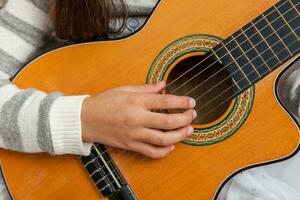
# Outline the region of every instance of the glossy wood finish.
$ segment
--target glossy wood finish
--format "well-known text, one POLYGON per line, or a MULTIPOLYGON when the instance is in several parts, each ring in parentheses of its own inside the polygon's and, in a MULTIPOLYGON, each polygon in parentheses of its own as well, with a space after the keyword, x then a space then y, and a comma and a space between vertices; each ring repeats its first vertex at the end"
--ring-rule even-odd
MULTIPOLYGON (((33 87, 49 92, 57 90, 62 91, 69 95, 90 93, 95 94, 106 89, 126 84, 144 83, 149 67, 156 56, 165 46, 177 39, 184 36, 197 33, 204 33, 225 38, 276 3, 276 0, 216 0, 212 1, 196 0, 170 0, 161 2, 145 28, 137 34, 129 38, 117 41, 79 45, 58 50, 41 57, 27 66, 15 80, 16 85, 24 88, 33 87)), ((144 200, 163 199, 212 199, 220 183, 230 174, 240 168, 249 165, 283 157, 293 152, 298 144, 299 137, 298 130, 287 114, 282 110, 274 96, 274 81, 280 69, 278 69, 257 84, 254 103, 251 114, 240 130, 230 138, 215 145, 200 147, 177 144, 174 152, 166 158, 158 160, 145 159, 141 162, 142 156, 133 156, 131 152, 123 153, 113 150, 112 155, 125 177, 139 198, 144 200)), ((101 199, 80 163, 79 159, 74 156, 50 156, 45 154, 33 155, 1 151, 0 156, 6 178, 15 199, 39 199, 101 199)))

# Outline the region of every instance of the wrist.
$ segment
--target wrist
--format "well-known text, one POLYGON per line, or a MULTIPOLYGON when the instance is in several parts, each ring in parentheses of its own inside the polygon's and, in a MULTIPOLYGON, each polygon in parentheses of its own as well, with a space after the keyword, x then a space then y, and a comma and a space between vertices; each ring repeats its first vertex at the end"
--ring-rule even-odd
POLYGON ((89 126, 91 119, 92 112, 91 109, 91 97, 87 97, 83 100, 82 104, 81 117, 82 137, 82 140, 85 142, 91 143, 95 141, 94 140, 92 136, 91 131, 89 129, 90 126, 89 126))

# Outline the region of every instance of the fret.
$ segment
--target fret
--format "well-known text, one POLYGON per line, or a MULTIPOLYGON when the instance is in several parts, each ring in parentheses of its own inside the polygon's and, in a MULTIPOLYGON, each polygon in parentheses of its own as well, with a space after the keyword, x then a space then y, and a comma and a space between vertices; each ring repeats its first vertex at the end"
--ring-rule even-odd
POLYGON ((250 84, 251 84, 252 81, 257 80, 257 77, 258 79, 260 75, 257 73, 255 67, 253 67, 251 63, 247 60, 246 56, 243 51, 243 50, 239 48, 238 43, 235 41, 234 36, 232 36, 226 45, 228 50, 230 51, 232 56, 236 61, 236 62, 240 67, 240 68, 243 72, 245 76, 248 79, 250 84), (250 72, 255 72, 253 73, 250 72), (234 39, 231 39, 232 38, 234 39))
POLYGON ((237 82, 233 77, 232 80, 235 85, 239 90, 237 91, 241 91, 242 90, 237 82))
POLYGON ((300 15, 297 16, 297 17, 290 22, 289 21, 290 26, 294 28, 294 32, 296 33, 299 38, 300 34, 300 30, 299 28, 300 20, 300 15))
POLYGON ((240 73, 241 71, 244 77, 248 82, 251 86, 251 82, 243 70, 243 69, 239 64, 238 62, 237 64, 237 60, 233 57, 231 50, 230 52, 229 50, 225 44, 223 42, 222 44, 227 51, 233 61, 239 69, 240 73))
POLYGON ((290 0, 289 2, 291 3, 293 8, 298 14, 299 16, 300 14, 300 4, 298 0, 290 0))
MULTIPOLYGON (((295 6, 289 1, 287 1, 287 3, 283 6, 277 9, 278 12, 285 22, 289 28, 292 34, 290 34, 284 38, 283 39, 288 45, 289 46, 288 48, 292 54, 296 51, 299 44, 295 43, 292 42, 296 41, 299 41, 300 31, 299 26, 300 22, 300 18, 299 13, 295 6), (290 44, 294 43, 293 44, 293 45, 290 44)), ((300 2, 297 3, 300 4, 300 2)))
MULTIPOLYGON (((269 44, 266 40, 265 38, 269 36, 266 36, 266 37, 262 35, 262 34, 258 28, 254 22, 253 24, 253 20, 251 23, 252 25, 256 30, 258 34, 259 34, 263 41, 268 47, 268 49, 270 49, 272 53, 277 59, 279 61, 280 61, 279 59, 272 48, 271 49, 272 44, 269 44)), ((264 27, 264 28, 268 28, 266 27, 268 26, 264 27)))
MULTIPOLYGON (((292 0, 290 1, 289 1, 292 7, 292 8, 296 13, 296 17, 289 22, 290 26, 294 29, 294 31, 298 37, 298 40, 300 35, 300 30, 299 26, 300 22, 300 4, 299 0, 292 0)), ((300 42, 299 40, 291 45, 290 44, 290 48, 293 54, 296 54, 299 50, 300 42)))
POLYGON ((243 50, 239 43, 237 42, 233 34, 232 36, 233 40, 236 44, 244 56, 247 60, 249 64, 250 64, 252 68, 259 77, 261 77, 260 73, 258 72, 256 68, 251 61, 247 54, 246 55, 244 51, 243 53, 243 50))
POLYGON ((280 58, 278 56, 279 52, 285 47, 283 42, 279 36, 270 24, 266 19, 264 15, 262 15, 254 19, 252 23, 255 24, 256 29, 260 36, 263 40, 267 47, 271 51, 269 55, 265 55, 264 58, 266 62, 266 64, 272 71, 281 62, 280 58))
POLYGON ((246 79, 244 74, 242 70, 237 66, 233 60, 232 56, 228 53, 228 51, 222 43, 221 43, 214 48, 217 56, 219 57, 222 62, 221 62, 226 68, 226 69, 228 72, 232 77, 232 79, 239 80, 241 81, 236 81, 237 85, 237 87, 233 89, 235 90, 240 90, 240 88, 242 88, 246 87, 250 85, 248 80, 246 79))
MULTIPOLYGON (((291 27, 294 27, 292 28, 297 29, 298 26, 299 28, 300 18, 300 2, 298 0, 292 1, 294 0, 290 1, 290 4, 291 2, 293 8, 297 13, 297 19, 292 21, 293 22, 290 22, 291 27)), ((299 29, 294 31, 296 32, 296 33, 299 38, 300 32, 300 30, 299 29)))
POLYGON ((223 63, 222 62, 219 57, 216 53, 214 49, 212 47, 211 51, 216 59, 217 59, 219 63, 223 63))
POLYGON ((242 31, 248 39, 252 45, 253 47, 257 52, 259 56, 263 61, 266 67, 271 71, 271 66, 265 61, 269 58, 272 57, 276 56, 275 55, 268 46, 268 45, 263 38, 253 26, 250 23, 243 28, 242 27, 242 31))
POLYGON ((273 27, 267 19, 263 13, 259 18, 257 19, 262 18, 260 22, 257 25, 259 28, 262 34, 266 39, 266 40, 271 46, 271 47, 276 54, 277 58, 279 59, 277 54, 283 49, 287 49, 288 52, 289 50, 285 45, 285 44, 281 38, 273 27), (266 28, 263 28, 264 27, 266 28))
POLYGON ((294 30, 296 28, 292 28, 289 22, 293 21, 297 16, 298 14, 296 10, 294 9, 292 4, 288 1, 285 4, 279 7, 278 8, 276 4, 274 7, 279 14, 282 19, 283 19, 290 30, 299 41, 299 36, 297 34, 294 30))
POLYGON ((294 40, 296 39, 294 35, 289 33, 291 32, 289 28, 278 12, 276 11, 270 12, 268 9, 268 11, 264 13, 266 19, 270 25, 275 31, 280 38, 283 43, 285 51, 281 51, 281 53, 277 55, 280 60, 283 60, 285 57, 293 55, 292 54, 290 50, 287 46, 290 44, 289 40, 293 41, 294 40))
MULTIPOLYGON (((296 40, 298 41, 293 41, 293 43, 289 45, 289 49, 291 49, 292 54, 295 55, 298 53, 299 53, 300 44, 300 40, 296 40)), ((299 28, 300 30, 300 27, 299 28)))
POLYGON ((268 48, 266 44, 259 35, 256 31, 254 27, 251 26, 251 24, 248 24, 241 29, 241 30, 247 41, 251 44, 251 48, 253 48, 256 52, 259 58, 260 57, 263 62, 262 66, 263 64, 270 72, 271 70, 271 69, 267 63, 266 62, 266 61, 268 58, 273 56, 271 51, 268 48))
POLYGON ((260 75, 261 76, 266 73, 270 71, 268 67, 265 64, 263 60, 257 51, 250 42, 245 35, 241 30, 232 35, 233 36, 238 44, 239 43, 240 46, 245 55, 249 58, 253 66, 255 66, 260 75), (257 66, 262 66, 259 68, 257 68, 257 66))

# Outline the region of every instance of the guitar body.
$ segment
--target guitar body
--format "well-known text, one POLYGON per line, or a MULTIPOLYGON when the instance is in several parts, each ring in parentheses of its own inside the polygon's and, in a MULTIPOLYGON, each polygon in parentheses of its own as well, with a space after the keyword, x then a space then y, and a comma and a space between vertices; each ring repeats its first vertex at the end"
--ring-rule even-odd
MULTIPOLYGON (((140 84, 157 80, 150 75, 156 71, 150 68, 164 49, 178 39, 197 34, 206 34, 204 39, 216 41, 212 35, 224 39, 277 2, 276 0, 221 0, 215 1, 193 0, 184 1, 180 0, 171 1, 161 1, 152 15, 149 21, 141 31, 131 37, 115 41, 99 42, 71 46, 56 50, 38 58, 26 66, 15 79, 14 83, 22 88, 34 87, 47 92, 56 91, 61 91, 68 95, 85 94, 95 94, 114 87, 130 84, 140 84)), ((123 175, 139 199, 147 200, 160 199, 213 199, 219 187, 226 178, 238 170, 253 165, 284 158, 296 151, 299 141, 299 133, 297 127, 288 115, 280 106, 274 94, 274 84, 277 76, 285 66, 282 66, 257 83, 251 90, 252 97, 248 101, 251 106, 244 120, 235 132, 226 139, 207 145, 189 144, 185 142, 176 145, 176 150, 166 158, 157 160, 146 159, 142 156, 114 149, 110 154, 123 175)), ((93 184, 77 156, 52 156, 45 154, 37 154, 33 155, 1 150, 0 155, 1 164, 10 190, 15 199, 28 199, 32 200, 51 199, 102 199, 97 189, 93 184)), ((211 122, 208 126, 218 122, 211 122)), ((229 107, 234 107, 233 103, 229 107)))

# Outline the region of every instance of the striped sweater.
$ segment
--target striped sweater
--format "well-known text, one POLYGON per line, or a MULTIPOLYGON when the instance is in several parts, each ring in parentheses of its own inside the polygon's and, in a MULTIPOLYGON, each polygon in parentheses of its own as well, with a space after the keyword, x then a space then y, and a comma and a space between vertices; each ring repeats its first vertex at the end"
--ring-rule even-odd
MULTIPOLYGON (((63 46, 64 42, 60 40, 56 37, 49 21, 48 12, 48 0, 4 0, 5 5, 0 11, 0 115, 0 147, 12 150, 26 152, 48 152, 52 154, 72 154, 87 155, 90 151, 91 144, 87 144, 82 141, 81 132, 81 123, 80 118, 82 101, 87 95, 79 96, 65 96, 58 92, 47 94, 45 92, 34 89, 24 88, 19 88, 11 83, 11 79, 25 64, 38 55, 44 52, 59 46, 63 46)), ((140 27, 155 5, 156 0, 128 0, 129 16, 126 29, 119 35, 115 35, 110 37, 118 37, 130 33, 140 27)))

